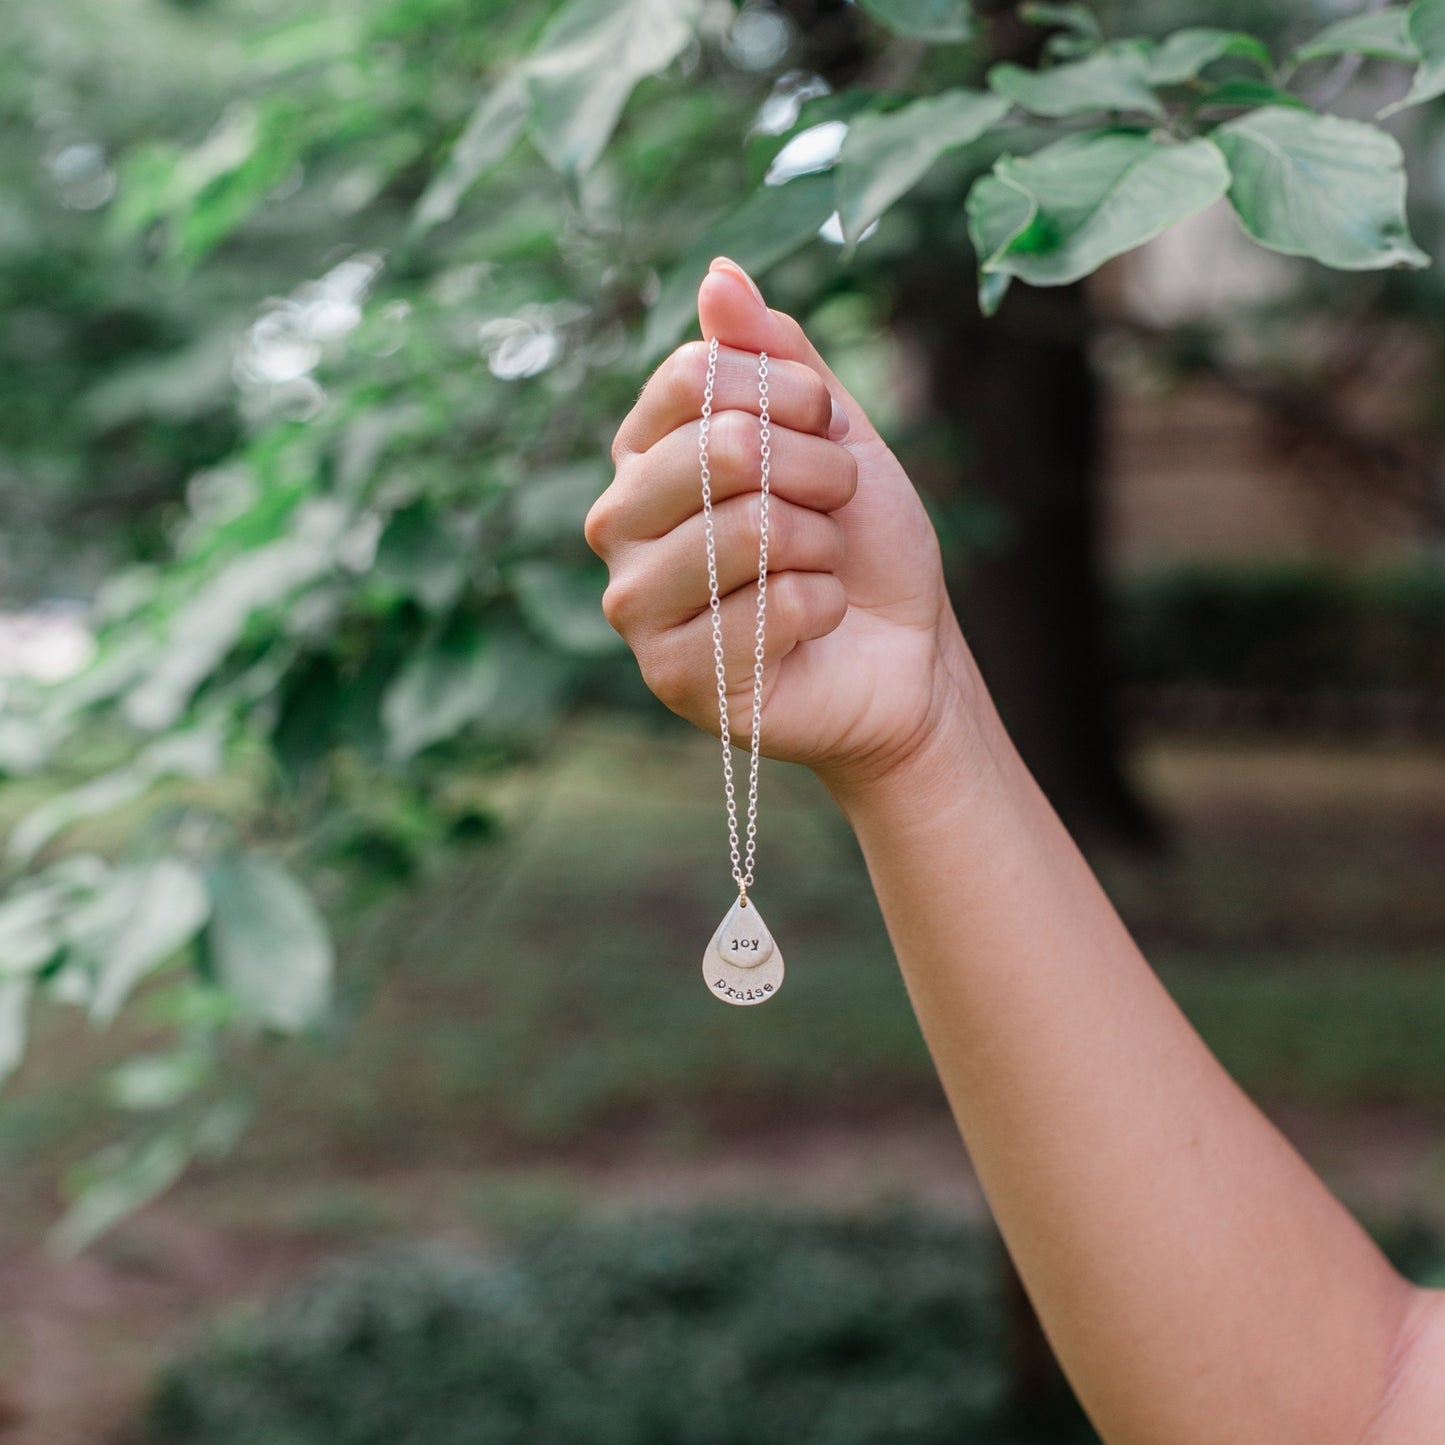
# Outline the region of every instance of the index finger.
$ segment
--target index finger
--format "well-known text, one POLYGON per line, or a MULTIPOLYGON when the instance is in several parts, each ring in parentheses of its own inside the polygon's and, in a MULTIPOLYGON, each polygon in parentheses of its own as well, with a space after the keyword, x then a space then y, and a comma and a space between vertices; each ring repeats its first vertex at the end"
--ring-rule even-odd
MULTIPOLYGON (((684 424, 701 416, 709 353, 707 342, 693 341, 678 347, 656 368, 635 405, 618 429, 612 450, 614 464, 627 454, 640 454, 684 424)), ((773 359, 770 355, 768 377, 771 420, 793 430, 827 437, 834 410, 833 398, 821 376, 804 362, 773 359)), ((730 409, 759 413, 758 353, 719 344, 713 399, 714 412, 730 409)))

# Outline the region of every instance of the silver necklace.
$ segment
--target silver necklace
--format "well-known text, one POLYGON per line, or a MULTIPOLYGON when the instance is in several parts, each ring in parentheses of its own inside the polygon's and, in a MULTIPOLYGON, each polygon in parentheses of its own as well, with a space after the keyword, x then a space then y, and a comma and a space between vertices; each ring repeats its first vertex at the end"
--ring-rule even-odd
POLYGON ((760 1003, 774 996, 783 984, 784 960, 748 891, 753 886, 756 851, 758 782, 765 655, 771 453, 767 354, 759 352, 758 371, 760 430, 760 530, 748 786, 744 843, 740 846, 727 695, 708 446, 719 342, 715 336, 710 344, 701 420, 699 454, 711 621, 732 874, 739 895, 721 921, 704 955, 702 971, 712 993, 726 1002, 742 1006, 760 1003))

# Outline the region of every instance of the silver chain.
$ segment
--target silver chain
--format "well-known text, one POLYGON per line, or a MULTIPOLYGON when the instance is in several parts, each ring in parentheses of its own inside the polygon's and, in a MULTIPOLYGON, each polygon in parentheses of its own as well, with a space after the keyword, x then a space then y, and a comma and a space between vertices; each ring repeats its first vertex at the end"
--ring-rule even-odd
POLYGON ((749 772, 744 846, 740 849, 725 668, 708 448, 719 342, 711 338, 701 418, 699 453, 711 619, 732 872, 742 901, 746 906, 748 888, 753 885, 756 848, 758 783, 764 674, 769 525, 771 435, 768 386, 768 360, 765 351, 758 354, 761 474, 759 516, 760 531, 749 772))

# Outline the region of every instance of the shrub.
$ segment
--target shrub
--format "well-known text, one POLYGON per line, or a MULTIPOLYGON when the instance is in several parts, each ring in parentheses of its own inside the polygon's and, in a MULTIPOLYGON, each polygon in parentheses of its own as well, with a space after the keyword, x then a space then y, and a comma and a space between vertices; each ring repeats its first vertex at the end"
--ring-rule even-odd
MULTIPOLYGON (((1022 1445, 1025 1438, 1007 1427, 996 1248, 991 1233, 907 1214, 864 1220, 803 1219, 733 1212, 579 1227, 535 1237, 498 1260, 421 1246, 342 1261, 259 1316, 224 1327, 164 1373, 149 1413, 147 1439, 157 1445, 543 1445, 956 1445, 1022 1445)), ((1091 1440, 1072 1422, 1054 1439, 1091 1440)))
POLYGON ((1424 566, 1358 574, 1305 564, 1262 567, 1187 566, 1124 581, 1116 595, 1115 622, 1119 671, 1124 682, 1148 687, 1191 686, 1288 691, 1415 689, 1438 693, 1445 678, 1445 569, 1424 566))

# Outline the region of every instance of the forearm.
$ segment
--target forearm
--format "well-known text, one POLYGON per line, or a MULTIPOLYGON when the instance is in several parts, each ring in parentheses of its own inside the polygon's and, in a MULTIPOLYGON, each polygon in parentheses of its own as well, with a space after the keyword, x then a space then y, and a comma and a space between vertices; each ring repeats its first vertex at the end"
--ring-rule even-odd
POLYGON ((960 645, 953 669, 975 698, 907 761, 864 787, 830 782, 862 845, 914 1006, 992 1210, 1045 1329, 1082 1402, 1110 1445, 1337 1445, 1358 1445, 1379 1405, 1416 1296, 1283 1137, 1222 1070, 1153 974, 996 722, 960 645))

